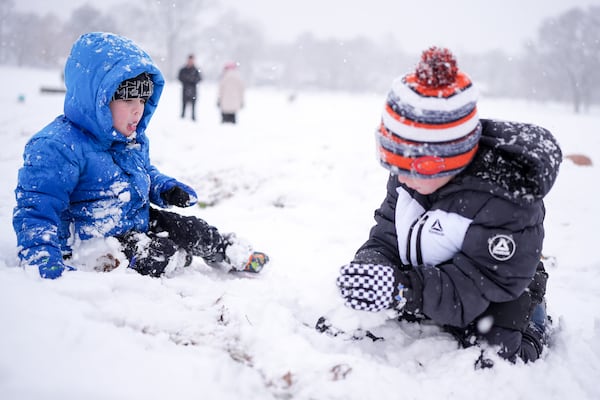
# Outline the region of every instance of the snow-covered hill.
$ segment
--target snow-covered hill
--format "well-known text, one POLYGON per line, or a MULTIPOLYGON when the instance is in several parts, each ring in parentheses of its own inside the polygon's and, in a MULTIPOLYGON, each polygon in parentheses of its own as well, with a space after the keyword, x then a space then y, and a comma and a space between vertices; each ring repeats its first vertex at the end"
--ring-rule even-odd
MULTIPOLYGON (((41 280, 37 274, 16 267, 16 244, 11 222, 15 183, 24 144, 30 136, 62 112, 62 95, 40 95, 40 85, 60 85, 60 72, 0 68, 0 136, 3 146, 0 155, 0 336, 0 399, 47 399, 379 399, 600 399, 600 290, 600 253, 595 252, 600 215, 597 211, 598 167, 579 167, 567 160, 563 163, 557 183, 548 197, 545 254, 553 256, 548 293, 549 310, 559 327, 552 349, 533 365, 512 365, 499 360, 491 370, 474 370, 478 349, 459 350, 453 339, 432 326, 383 321, 381 314, 365 319, 373 331, 386 337, 386 341, 346 341, 319 334, 312 327, 320 315, 339 309, 341 302, 334 283, 339 267, 350 260, 369 233, 373 212, 385 196, 386 171, 377 164, 373 139, 386 93, 362 96, 334 93, 296 93, 293 102, 289 92, 251 88, 237 126, 220 125, 214 84, 201 84, 196 123, 180 119, 180 86, 170 82, 148 131, 154 163, 163 171, 193 186, 206 206, 178 211, 199 216, 225 232, 233 231, 251 241, 257 249, 269 253, 272 261, 260 276, 229 275, 206 266, 198 259, 180 275, 155 280, 121 268, 109 273, 74 271, 55 281, 41 280)), ((600 163, 600 112, 576 117, 567 106, 481 99, 480 116, 537 123, 553 131, 566 153, 584 153, 600 163)), ((345 321, 350 324, 359 319, 353 313, 345 321)))

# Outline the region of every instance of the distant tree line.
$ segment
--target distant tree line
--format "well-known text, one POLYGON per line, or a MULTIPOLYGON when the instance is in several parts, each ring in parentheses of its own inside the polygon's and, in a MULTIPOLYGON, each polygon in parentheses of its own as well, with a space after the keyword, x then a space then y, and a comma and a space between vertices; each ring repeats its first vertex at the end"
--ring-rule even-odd
MULTIPOLYGON (((362 35, 350 40, 318 39, 309 33, 302 34, 292 43, 283 44, 270 41, 255 23, 241 19, 235 12, 220 10, 210 0, 128 1, 104 13, 89 3, 74 10, 70 16, 58 15, 61 10, 45 15, 19 12, 15 8, 15 0, 0 0, 0 64, 61 69, 72 44, 80 34, 91 31, 108 31, 122 34, 136 41, 152 55, 168 79, 173 79, 189 53, 195 53, 207 80, 217 79, 224 63, 231 60, 239 62, 248 84, 275 86, 293 91, 320 89, 381 93, 387 91, 392 79, 412 68, 418 56, 403 50, 401 41, 392 36, 377 42, 362 35)), ((477 81, 486 96, 518 98, 546 101, 571 102, 575 112, 582 112, 600 101, 600 7, 593 6, 586 9, 574 8, 543 22, 537 32, 537 37, 525 44, 519 54, 507 54, 500 50, 474 54, 458 54, 459 66, 477 81)))

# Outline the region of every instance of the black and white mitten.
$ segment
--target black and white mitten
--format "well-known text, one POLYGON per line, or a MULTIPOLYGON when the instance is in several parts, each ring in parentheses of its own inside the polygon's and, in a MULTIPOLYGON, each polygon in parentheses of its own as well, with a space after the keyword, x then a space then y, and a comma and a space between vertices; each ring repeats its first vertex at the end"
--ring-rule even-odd
POLYGON ((370 264, 351 263, 340 268, 340 276, 337 278, 336 283, 345 301, 346 306, 359 310, 378 312, 385 309, 394 308, 398 310, 402 309, 406 303, 404 296, 405 287, 399 280, 399 273, 396 268, 384 265, 370 264))

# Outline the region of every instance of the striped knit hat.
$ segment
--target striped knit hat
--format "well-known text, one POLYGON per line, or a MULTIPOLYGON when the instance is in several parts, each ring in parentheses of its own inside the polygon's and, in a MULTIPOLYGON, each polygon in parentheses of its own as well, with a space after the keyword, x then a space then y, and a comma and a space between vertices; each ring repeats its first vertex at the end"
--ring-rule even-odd
POLYGON ((481 129, 476 107, 477 91, 467 75, 458 70, 454 56, 448 49, 433 47, 422 53, 421 59, 414 73, 395 79, 388 95, 380 126, 376 133, 377 147, 381 164, 395 175, 410 175, 417 178, 435 178, 459 173, 469 164, 477 150, 481 129))

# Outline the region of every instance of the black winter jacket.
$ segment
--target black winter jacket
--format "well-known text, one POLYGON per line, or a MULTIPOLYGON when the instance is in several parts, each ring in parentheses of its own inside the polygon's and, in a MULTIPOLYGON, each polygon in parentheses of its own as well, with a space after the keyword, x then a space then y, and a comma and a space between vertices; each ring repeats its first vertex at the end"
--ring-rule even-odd
POLYGON ((550 132, 540 127, 522 123, 482 120, 483 131, 476 157, 466 169, 433 194, 421 195, 398 182, 396 176, 390 175, 387 186, 387 196, 375 214, 376 225, 372 228, 368 239, 355 255, 355 262, 372 263, 396 266, 400 271, 401 281, 408 285, 406 311, 422 314, 440 324, 461 327, 468 325, 486 310, 491 303, 507 302, 518 298, 530 284, 540 260, 544 235, 545 208, 542 200, 554 184, 562 157, 561 150, 550 132))
POLYGON ((192 66, 190 67, 186 66, 181 68, 178 75, 178 79, 183 85, 183 89, 182 93, 184 101, 191 101, 196 99, 197 93, 197 84, 202 80, 202 76, 200 72, 196 67, 192 66))

